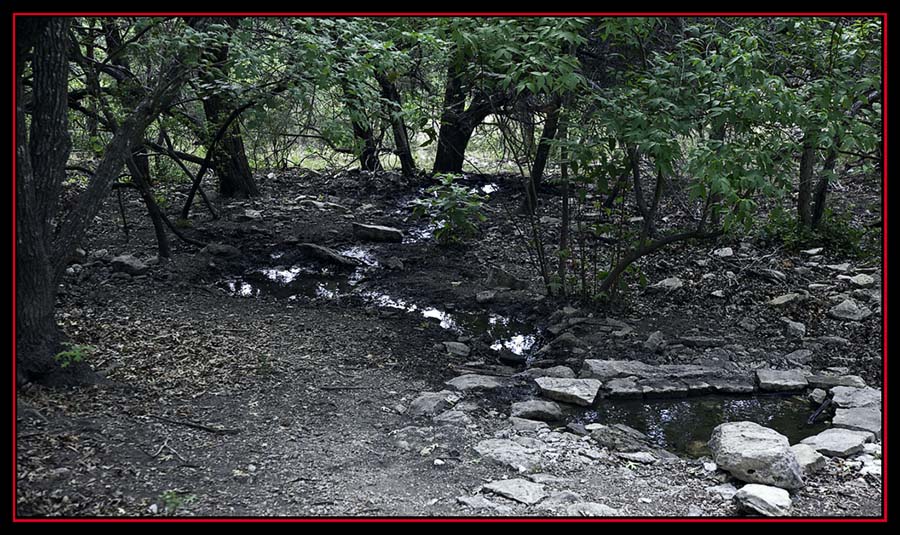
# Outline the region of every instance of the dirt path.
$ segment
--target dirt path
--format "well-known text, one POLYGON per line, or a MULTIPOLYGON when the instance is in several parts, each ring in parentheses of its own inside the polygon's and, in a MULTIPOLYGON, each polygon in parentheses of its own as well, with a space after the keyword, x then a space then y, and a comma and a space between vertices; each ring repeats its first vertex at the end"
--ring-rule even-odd
MULTIPOLYGON (((511 428, 508 404, 479 393, 466 394, 455 407, 467 417, 450 424, 408 415, 409 404, 423 391, 441 391, 466 362, 489 356, 489 340, 456 333, 422 311, 429 305, 450 312, 487 309, 505 317, 538 318, 554 309, 542 303, 536 288, 479 307, 473 295, 483 289, 487 266, 499 263, 523 278, 529 272, 514 248, 501 240, 502 222, 472 250, 444 250, 425 243, 384 244, 374 249, 380 262, 393 256, 402 259, 403 270, 369 270, 359 284, 420 306, 411 313, 355 298, 240 298, 221 285, 222 278, 283 250, 289 235, 339 248, 351 244, 348 218, 338 211, 270 210, 261 220, 198 225, 196 235, 239 246, 245 254, 236 262, 207 259, 177 244, 174 264, 152 266, 147 276, 136 279, 113 277, 102 260, 83 268, 86 275, 71 278, 61 299, 60 319, 72 340, 97 348, 90 361, 110 378, 106 385, 62 391, 33 386, 18 395, 18 515, 367 516, 582 515, 609 507, 622 516, 710 516, 738 514, 731 501, 707 490, 728 480, 724 472, 706 470, 703 459, 658 459, 648 464, 618 456, 597 446, 590 437, 562 431, 522 431, 511 428), (485 457, 474 448, 484 439, 512 439, 533 455, 544 500, 528 506, 481 488, 492 481, 527 476, 485 457), (476 349, 471 357, 450 356, 440 343, 462 338, 476 349)), ((881 514, 881 479, 860 476, 849 462, 834 458, 794 496, 794 515, 872 516, 881 514)), ((132 231, 138 238, 125 246, 112 230, 114 211, 109 207, 106 228, 95 233, 86 249, 149 254, 153 248, 145 221, 132 231)), ((399 198, 370 196, 361 188, 356 196, 338 199, 370 223, 397 223, 399 198)), ((604 351, 632 351, 658 324, 680 329, 670 320, 685 303, 675 302, 638 325, 640 331, 626 341, 605 340, 597 346, 604 351)), ((235 205, 229 215, 240 215, 246 206, 235 205)), ((136 219, 140 206, 129 205, 136 219)))

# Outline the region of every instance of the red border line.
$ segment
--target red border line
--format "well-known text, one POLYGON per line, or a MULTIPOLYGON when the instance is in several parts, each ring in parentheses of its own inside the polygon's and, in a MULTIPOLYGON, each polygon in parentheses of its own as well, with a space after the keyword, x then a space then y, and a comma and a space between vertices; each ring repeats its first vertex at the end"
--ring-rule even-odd
POLYGON ((882 80, 883 162, 882 193, 882 359, 883 363, 882 482, 882 518, 825 517, 807 518, 754 518, 732 517, 715 518, 655 517, 609 518, 528 518, 434 517, 411 518, 319 517, 275 518, 266 517, 152 518, 145 517, 97 518, 18 518, 17 513, 17 454, 16 431, 17 386, 16 373, 16 320, 13 321, 13 493, 13 508, 12 521, 20 523, 89 523, 147 522, 151 523, 234 522, 376 522, 464 522, 539 522, 607 522, 622 523, 626 522, 757 523, 775 522, 782 523, 812 522, 847 523, 882 523, 888 521, 887 496, 887 291, 888 268, 887 259, 888 215, 887 205, 888 147, 887 113, 888 109, 888 59, 888 12, 619 12, 177 12, 12 12, 13 99, 12 141, 13 145, 12 172, 13 265, 12 270, 13 292, 12 301, 14 318, 16 310, 16 132, 16 19, 20 16, 189 16, 215 15, 271 17, 285 16, 348 17, 452 17, 587 16, 645 17, 662 16, 699 17, 796 17, 841 16, 878 17, 882 18, 883 64, 882 80))

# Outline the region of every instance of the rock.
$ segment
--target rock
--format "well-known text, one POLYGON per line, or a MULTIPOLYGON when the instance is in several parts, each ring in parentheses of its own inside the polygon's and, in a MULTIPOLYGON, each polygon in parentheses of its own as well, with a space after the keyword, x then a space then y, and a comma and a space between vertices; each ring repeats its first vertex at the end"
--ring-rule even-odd
POLYGON ((784 489, 768 486, 756 484, 747 484, 734 494, 733 500, 740 509, 749 511, 772 517, 789 516, 792 504, 789 493, 784 489))
POLYGON ((841 386, 836 386, 831 389, 834 405, 839 408, 854 408, 870 406, 874 406, 880 408, 882 404, 882 398, 881 391, 870 387, 860 388, 841 386))
POLYGON ((387 269, 401 271, 404 269, 404 265, 401 259, 395 256, 391 256, 384 260, 382 263, 387 269))
POLYGON ((551 341, 549 345, 554 349, 570 349, 582 347, 586 346, 585 342, 579 339, 571 332, 567 332, 558 336, 551 341))
POLYGON ((755 371, 759 385, 761 391, 782 392, 801 390, 805 389, 808 384, 803 372, 796 370, 783 370, 759 369, 755 371))
POLYGON ((544 421, 538 421, 511 416, 509 420, 515 430, 529 432, 538 431, 541 429, 549 429, 549 427, 544 421))
POLYGON ((492 376, 473 374, 466 374, 445 382, 448 385, 460 391, 479 390, 488 390, 502 387, 508 384, 501 378, 492 376))
POLYGON ((842 263, 840 264, 835 264, 825 265, 826 268, 834 271, 843 272, 847 272, 850 267, 850 263, 842 263))
POLYGON ((737 488, 733 485, 729 483, 725 483, 715 486, 710 486, 705 489, 708 493, 713 494, 718 496, 724 500, 731 500, 736 492, 737 492, 737 488))
POLYGON ((227 258, 231 258, 239 256, 242 254, 241 250, 236 247, 227 244, 211 243, 207 245, 207 246, 200 250, 200 254, 227 258))
POLYGON ((677 290, 683 287, 683 281, 677 277, 671 277, 662 280, 648 287, 649 290, 658 291, 672 291, 677 290))
POLYGON ((566 366, 559 365, 548 368, 532 368, 521 373, 523 375, 534 378, 539 377, 575 378, 575 374, 573 370, 566 366))
POLYGON ((584 406, 591 406, 596 398, 602 383, 594 379, 575 379, 544 377, 539 377, 534 380, 540 388, 543 395, 552 399, 584 406))
POLYGON ((756 388, 754 380, 748 377, 736 376, 735 377, 713 378, 708 379, 707 381, 714 391, 718 393, 733 394, 741 394, 754 392, 756 388))
POLYGON ((877 439, 881 439, 882 429, 882 412, 877 406, 866 406, 865 407, 847 408, 838 408, 832 422, 834 427, 867 432, 872 433, 877 439))
MULTIPOLYGON (((811 350, 805 349, 800 349, 787 354, 784 358, 787 362, 793 365, 797 366, 801 366, 806 364, 812 359, 813 353, 811 350)), ((805 379, 805 372, 804 377, 805 379)))
POLYGON ((260 211, 251 209, 247 209, 242 213, 235 217, 239 221, 253 221, 260 220, 262 216, 260 211))
POLYGON ((468 415, 461 411, 453 410, 448 410, 434 417, 433 419, 436 423, 460 426, 464 427, 472 423, 471 419, 468 415))
POLYGON ((563 419, 563 414, 559 405, 553 402, 539 400, 523 401, 512 404, 511 416, 526 419, 548 421, 559 421, 563 419))
POLYGON ((823 252, 824 248, 820 247, 816 248, 801 251, 802 253, 807 255, 812 256, 818 255, 823 252))
POLYGON ((113 257, 110 262, 113 270, 117 272, 121 272, 133 276, 143 275, 148 271, 149 267, 134 256, 129 254, 113 257))
POLYGON ((687 384, 680 380, 676 379, 646 379, 639 381, 638 384, 642 391, 643 397, 654 398, 665 398, 686 397, 689 391, 687 384))
POLYGON ((484 489, 494 493, 527 505, 532 505, 538 503, 548 495, 544 486, 524 479, 516 478, 517 479, 502 480, 494 481, 484 485, 484 489))
POLYGON ((667 347, 667 342, 662 332, 660 331, 656 331, 651 334, 643 344, 645 348, 655 353, 660 353, 667 347))
POLYGON ((640 463, 645 464, 652 464, 658 462, 657 458, 651 454, 647 452, 617 452, 616 456, 626 460, 640 463))
POLYGON ((492 290, 487 290, 476 293, 476 302, 480 304, 490 302, 495 298, 496 292, 492 290))
POLYGON ((824 389, 817 388, 810 392, 808 398, 814 405, 819 406, 823 403, 828 396, 828 394, 824 389))
POLYGON ((506 272, 497 268, 491 268, 486 283, 489 287, 499 289, 507 289, 520 290, 527 289, 528 285, 528 282, 517 278, 506 272))
POLYGON ((721 338, 701 336, 693 336, 691 337, 679 337, 678 342, 688 347, 699 347, 704 348, 721 346, 725 344, 725 340, 721 338))
POLYGON ((474 448, 477 453, 494 461, 511 467, 520 472, 534 471, 535 469, 539 468, 541 460, 538 452, 532 448, 528 448, 514 441, 506 439, 489 439, 479 442, 474 448))
POLYGON ((827 462, 826 458, 809 445, 800 443, 790 447, 794 453, 798 463, 804 476, 808 476, 813 474, 823 468, 827 462))
POLYGON ((578 502, 567 506, 565 510, 566 516, 577 517, 598 517, 619 516, 620 512, 616 509, 605 505, 593 502, 578 502))
POLYGON ((603 381, 615 378, 632 376, 641 377, 646 377, 654 374, 656 369, 652 366, 639 361, 617 360, 606 360, 588 359, 584 361, 580 374, 580 378, 594 378, 603 381))
POLYGON ((789 489, 801 488, 804 484, 801 471, 787 438, 773 430, 748 421, 722 423, 716 427, 708 444, 717 464, 738 479, 752 483, 761 483, 789 489))
POLYGON ((350 257, 342 255, 329 248, 310 243, 301 243, 296 246, 306 254, 324 262, 349 267, 355 267, 359 265, 358 261, 350 257))
POLYGON ((556 509, 563 506, 583 501, 584 498, 579 494, 568 490, 564 490, 562 491, 554 492, 537 507, 540 509, 556 509))
POLYGON ((392 242, 401 243, 403 239, 403 233, 400 229, 384 226, 363 224, 354 222, 352 225, 354 236, 358 239, 366 241, 383 242, 392 242))
POLYGON ((432 416, 449 408, 459 400, 459 395, 453 392, 447 390, 438 392, 423 392, 409 404, 406 414, 412 417, 427 416, 432 416))
POLYGON ((849 279, 852 284, 859 287, 864 288, 868 288, 873 286, 875 282, 875 279, 869 275, 865 274, 859 274, 849 279))
POLYGON ((612 451, 629 452, 645 451, 650 446, 646 436, 639 432, 622 424, 618 424, 611 426, 600 424, 591 424, 586 426, 591 432, 591 437, 597 442, 600 447, 604 447, 612 451))
POLYGON ((805 444, 810 446, 821 454, 833 457, 847 457, 862 451, 864 444, 871 441, 873 437, 872 433, 845 429, 833 428, 824 431, 814 436, 802 440, 800 444, 805 444))
POLYGON ((793 302, 797 301, 801 299, 801 295, 797 293, 789 293, 770 300, 767 304, 771 306, 782 306, 787 304, 793 302))
POLYGON ((444 341, 443 344, 447 350, 448 354, 464 357, 468 357, 471 351, 469 347, 463 343, 450 341, 444 341))
POLYGON ((785 317, 782 317, 781 320, 785 323, 786 327, 786 332, 789 337, 800 339, 806 335, 806 326, 802 323, 793 321, 785 317))
POLYGON ((733 251, 731 247, 725 247, 723 248, 717 249, 713 251, 713 255, 721 258, 725 258, 733 256, 733 251))
POLYGON ((511 514, 513 510, 508 506, 495 503, 482 496, 463 496, 457 498, 457 502, 461 504, 476 510, 483 509, 491 509, 503 514, 511 514))
POLYGON ((643 395, 643 388, 637 384, 637 377, 628 377, 624 378, 616 378, 604 383, 604 388, 608 393, 609 397, 616 398, 641 398, 643 395))
POLYGON ((829 389, 838 386, 861 388, 867 386, 861 377, 854 375, 844 375, 842 376, 836 375, 815 374, 805 376, 810 387, 829 389))
POLYGON ((92 260, 108 261, 110 256, 107 249, 99 249, 91 252, 89 256, 92 260))
POLYGON ((827 314, 832 318, 845 321, 860 321, 872 315, 872 311, 866 307, 860 307, 854 300, 846 299, 830 309, 827 314))

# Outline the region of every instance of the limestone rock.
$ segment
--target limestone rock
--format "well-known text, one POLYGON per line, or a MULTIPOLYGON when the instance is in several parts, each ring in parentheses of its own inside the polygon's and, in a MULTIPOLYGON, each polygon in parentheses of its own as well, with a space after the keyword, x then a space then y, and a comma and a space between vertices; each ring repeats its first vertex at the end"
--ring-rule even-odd
POLYGON ((827 314, 831 317, 839 320, 848 321, 860 321, 872 315, 872 311, 868 308, 860 305, 855 301, 850 299, 846 299, 829 310, 827 314))
POLYGON ((376 225, 369 225, 358 223, 352 223, 354 236, 358 239, 367 241, 384 242, 393 242, 400 243, 403 239, 403 234, 401 230, 396 228, 376 225))
POLYGON ((760 388, 760 390, 766 391, 781 392, 800 390, 806 389, 808 383, 803 372, 798 370, 787 370, 757 369, 756 373, 760 388))
POLYGON ((823 468, 827 462, 826 458, 809 445, 800 443, 790 447, 794 453, 798 463, 804 476, 813 474, 823 468))
POLYGON ((507 383, 501 378, 492 376, 473 374, 466 374, 455 378, 444 383, 460 391, 479 390, 488 390, 503 387, 507 383))
POLYGON ((748 421, 722 423, 715 428, 708 445, 719 467, 729 472, 738 479, 752 483, 760 483, 790 489, 800 488, 804 485, 801 469, 786 437, 773 430, 748 421))
POLYGON ((449 341, 444 341, 443 344, 449 354, 464 357, 468 357, 471 351, 471 349, 465 344, 459 342, 449 341))
POLYGON ((882 413, 879 407, 875 406, 864 406, 866 407, 844 408, 838 408, 832 422, 834 427, 867 432, 872 433, 877 438, 881 439, 882 429, 882 413))
POLYGON ((862 451, 864 444, 871 441, 873 437, 872 433, 838 428, 832 428, 824 431, 814 436, 802 440, 800 444, 805 444, 810 446, 818 452, 824 455, 835 457, 846 457, 862 451))
POLYGON ((516 478, 517 479, 502 480, 494 481, 484 485, 484 489, 494 493, 527 505, 532 505, 538 503, 548 495, 544 486, 524 479, 516 478))
POLYGON ((789 493, 783 489, 775 487, 756 484, 747 484, 734 494, 733 500, 739 508, 767 516, 772 517, 789 516, 792 504, 789 493))
POLYGON ((620 512, 616 509, 605 505, 593 502, 579 502, 568 505, 565 510, 566 516, 575 517, 598 517, 619 516, 620 512))
POLYGON ((148 266, 134 256, 129 254, 113 257, 110 262, 114 271, 125 273, 132 276, 137 276, 145 274, 148 270, 148 266))
POLYGON ((593 379, 573 379, 546 377, 541 377, 534 380, 540 388, 543 395, 552 399, 584 406, 588 406, 592 405, 602 385, 600 381, 593 379))
POLYGON ((518 471, 523 472, 533 471, 539 467, 541 459, 539 454, 536 450, 524 446, 514 441, 506 439, 488 439, 480 442, 474 448, 476 452, 500 464, 504 464, 518 471))
POLYGON ((447 390, 438 392, 423 392, 415 399, 411 402, 406 414, 413 417, 424 416, 432 416, 449 408, 459 400, 459 394, 447 390))
POLYGON ((841 408, 854 408, 870 406, 881 407, 882 403, 882 398, 881 391, 870 387, 860 388, 842 386, 838 386, 831 389, 833 396, 833 402, 836 407, 841 408))
POLYGON ((535 420, 550 421, 559 421, 563 419, 563 414, 560 406, 556 403, 548 401, 535 400, 513 403, 511 413, 513 417, 535 420))

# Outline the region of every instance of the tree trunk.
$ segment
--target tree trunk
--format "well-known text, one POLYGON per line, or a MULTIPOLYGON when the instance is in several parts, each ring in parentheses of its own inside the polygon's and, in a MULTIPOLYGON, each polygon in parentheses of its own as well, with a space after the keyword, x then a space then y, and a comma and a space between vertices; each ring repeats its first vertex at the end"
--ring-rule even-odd
POLYGON ((799 178, 798 203, 798 214, 801 226, 805 228, 812 228, 812 205, 811 201, 812 193, 812 177, 815 164, 815 148, 805 135, 803 143, 803 149, 800 163, 799 178))
POLYGON ((375 172, 384 170, 378 156, 378 151, 377 142, 372 128, 356 120, 351 120, 352 126, 355 137, 363 143, 363 147, 359 157, 361 168, 366 171, 375 172))
POLYGON ((813 228, 817 229, 824 215, 828 186, 830 178, 834 171, 837 157, 837 146, 838 140, 835 140, 835 144, 829 151, 823 164, 821 175, 815 189, 814 196, 814 203, 811 223, 813 228))
POLYGON ((143 153, 136 155, 133 153, 131 158, 126 162, 135 184, 144 202, 153 225, 158 247, 158 254, 160 258, 171 258, 171 251, 165 225, 163 221, 163 215, 156 201, 149 184, 149 162, 143 153))
POLYGON ((395 84, 388 79, 385 75, 378 73, 376 77, 381 89, 382 98, 389 102, 391 107, 389 111, 390 115, 390 121, 396 149, 396 153, 400 161, 403 176, 413 176, 417 171, 414 159, 412 155, 405 123, 401 114, 402 110, 402 103, 400 95, 395 84))
POLYGON ((555 139, 559 123, 560 107, 558 99, 552 109, 548 112, 536 153, 530 176, 526 188, 526 195, 521 210, 524 213, 534 213, 537 206, 537 191, 542 181, 543 176, 549 157, 551 149, 551 142, 555 139))

